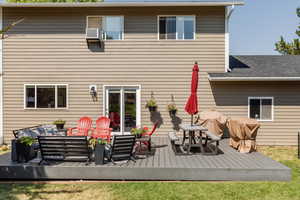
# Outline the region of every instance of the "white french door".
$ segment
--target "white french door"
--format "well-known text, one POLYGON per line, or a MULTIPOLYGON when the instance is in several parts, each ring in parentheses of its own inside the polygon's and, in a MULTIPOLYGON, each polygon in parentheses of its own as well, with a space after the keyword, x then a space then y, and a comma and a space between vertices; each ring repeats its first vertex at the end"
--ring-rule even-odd
POLYGON ((104 106, 104 113, 111 121, 111 126, 113 134, 123 135, 124 134, 130 134, 131 127, 132 128, 140 125, 141 105, 140 100, 141 102, 140 95, 140 86, 104 86, 105 101, 104 106))

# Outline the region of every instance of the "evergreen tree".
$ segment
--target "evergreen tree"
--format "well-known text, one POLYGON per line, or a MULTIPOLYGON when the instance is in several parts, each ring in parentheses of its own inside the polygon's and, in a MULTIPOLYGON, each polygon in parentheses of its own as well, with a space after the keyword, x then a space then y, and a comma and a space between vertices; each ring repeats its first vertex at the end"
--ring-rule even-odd
MULTIPOLYGON (((300 35, 300 26, 298 26, 298 30, 296 30, 296 35, 297 33, 298 38, 290 42, 286 42, 284 38, 283 39, 282 35, 280 41, 275 44, 276 50, 277 51, 282 54, 285 55, 300 55, 300 39, 299 41, 300 35)), ((297 8, 297 15, 300 19, 300 8, 297 8)))

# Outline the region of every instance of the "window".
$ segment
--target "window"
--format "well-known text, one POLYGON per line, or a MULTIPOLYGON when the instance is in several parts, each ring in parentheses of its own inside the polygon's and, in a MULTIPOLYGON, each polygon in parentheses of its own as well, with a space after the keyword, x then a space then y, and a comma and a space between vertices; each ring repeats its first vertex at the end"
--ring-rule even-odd
POLYGON ((159 39, 162 40, 174 39, 179 40, 192 40, 194 39, 195 31, 195 17, 193 16, 160 16, 159 19, 159 39))
POLYGON ((249 118, 253 118, 262 121, 272 121, 273 119, 273 97, 249 97, 248 103, 249 109, 249 118))
POLYGON ((25 85, 25 99, 24 97, 25 103, 24 101, 25 108, 67 108, 67 85, 53 85, 39 84, 41 85, 27 84, 29 85, 25 85))
POLYGON ((98 29, 103 39, 108 40, 122 40, 123 38, 123 16, 88 16, 87 19, 87 29, 98 29))

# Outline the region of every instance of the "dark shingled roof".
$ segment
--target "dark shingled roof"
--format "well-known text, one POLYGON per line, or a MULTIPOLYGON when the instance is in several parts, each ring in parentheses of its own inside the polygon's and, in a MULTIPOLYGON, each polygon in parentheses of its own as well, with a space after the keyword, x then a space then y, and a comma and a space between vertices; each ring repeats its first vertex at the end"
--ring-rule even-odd
POLYGON ((209 73, 211 78, 217 77, 224 78, 229 77, 227 78, 240 77, 257 77, 255 78, 261 77, 266 78, 270 77, 275 78, 273 77, 283 78, 300 77, 300 56, 289 55, 275 56, 270 55, 264 56, 258 56, 254 55, 252 56, 230 56, 230 66, 231 72, 223 73, 209 73))

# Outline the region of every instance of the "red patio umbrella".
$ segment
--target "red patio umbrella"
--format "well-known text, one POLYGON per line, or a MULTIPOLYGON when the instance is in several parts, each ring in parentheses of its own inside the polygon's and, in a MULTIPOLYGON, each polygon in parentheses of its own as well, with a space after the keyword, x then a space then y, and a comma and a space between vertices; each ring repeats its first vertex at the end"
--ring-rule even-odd
POLYGON ((197 62, 195 62, 193 69, 192 75, 191 86, 191 94, 187 102, 185 107, 185 111, 191 115, 191 126, 193 123, 193 115, 198 113, 198 105, 197 96, 198 80, 198 76, 199 68, 197 62))

